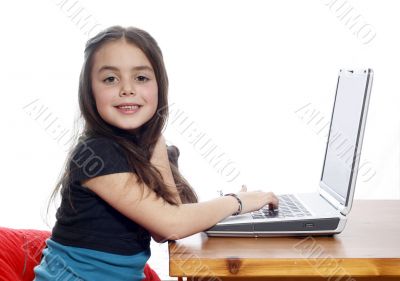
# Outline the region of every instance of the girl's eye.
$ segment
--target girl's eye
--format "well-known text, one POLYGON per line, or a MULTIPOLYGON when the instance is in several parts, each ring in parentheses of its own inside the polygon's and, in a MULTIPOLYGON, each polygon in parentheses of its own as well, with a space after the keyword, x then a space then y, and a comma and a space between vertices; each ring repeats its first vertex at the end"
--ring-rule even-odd
POLYGON ((148 81, 149 79, 147 77, 143 76, 138 76, 138 80, 142 82, 148 81))
POLYGON ((115 82, 115 78, 117 77, 110 76, 110 77, 105 78, 107 79, 102 80, 107 83, 110 82, 111 83, 115 82))

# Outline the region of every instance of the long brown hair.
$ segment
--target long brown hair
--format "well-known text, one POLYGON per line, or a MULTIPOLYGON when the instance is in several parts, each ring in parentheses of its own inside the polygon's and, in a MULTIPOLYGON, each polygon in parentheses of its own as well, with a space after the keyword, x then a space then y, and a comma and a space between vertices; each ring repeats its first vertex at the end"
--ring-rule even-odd
MULTIPOLYGON (((112 26, 107 28, 88 40, 85 47, 83 64, 80 75, 78 95, 80 112, 80 117, 84 124, 82 133, 77 134, 77 138, 69 150, 64 169, 50 197, 47 209, 48 214, 50 204, 55 198, 61 187, 61 193, 70 186, 69 172, 69 164, 72 160, 76 143, 91 137, 101 136, 109 138, 118 143, 123 150, 132 169, 136 173, 139 185, 145 184, 152 190, 170 204, 177 205, 174 195, 163 181, 160 172, 149 162, 155 145, 165 125, 168 118, 168 79, 161 50, 153 37, 145 31, 135 27, 112 26), (99 115, 92 90, 90 75, 93 65, 93 56, 105 43, 123 39, 141 49, 153 67, 158 85, 158 100, 157 111, 151 119, 140 127, 135 136, 106 122, 99 115)), ((179 149, 168 149, 171 169, 182 203, 194 203, 199 201, 193 189, 180 173, 177 166, 177 153, 179 157, 179 149)))

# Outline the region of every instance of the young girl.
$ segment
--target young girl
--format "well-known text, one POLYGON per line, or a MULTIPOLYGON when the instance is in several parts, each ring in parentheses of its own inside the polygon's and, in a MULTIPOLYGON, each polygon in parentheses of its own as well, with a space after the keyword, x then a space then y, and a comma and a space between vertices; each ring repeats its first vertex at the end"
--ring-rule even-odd
POLYGON ((159 242, 183 238, 209 228, 230 215, 255 211, 268 204, 278 206, 278 200, 274 194, 259 191, 249 192, 244 188, 234 196, 222 196, 213 200, 198 203, 196 195, 186 180, 181 176, 176 165, 171 164, 162 132, 168 116, 168 80, 161 51, 156 41, 145 31, 132 27, 111 26, 87 41, 85 52, 85 58, 79 80, 79 105, 84 122, 84 128, 77 143, 69 153, 64 173, 52 194, 52 200, 61 187, 62 202, 56 213, 57 220, 43 252, 41 263, 34 269, 36 281, 53 280, 140 280, 144 278, 143 269, 150 256, 150 237, 159 242))

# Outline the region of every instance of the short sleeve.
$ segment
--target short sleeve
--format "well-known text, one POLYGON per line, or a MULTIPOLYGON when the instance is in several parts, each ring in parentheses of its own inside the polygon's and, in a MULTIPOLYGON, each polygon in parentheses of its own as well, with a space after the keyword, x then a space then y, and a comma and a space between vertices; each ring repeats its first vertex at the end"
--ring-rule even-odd
POLYGON ((122 148, 115 142, 107 138, 100 137, 96 138, 91 138, 80 142, 76 147, 72 155, 70 166, 71 181, 79 181, 103 175, 125 172, 130 172, 135 171, 129 165, 126 157, 123 152, 122 148))

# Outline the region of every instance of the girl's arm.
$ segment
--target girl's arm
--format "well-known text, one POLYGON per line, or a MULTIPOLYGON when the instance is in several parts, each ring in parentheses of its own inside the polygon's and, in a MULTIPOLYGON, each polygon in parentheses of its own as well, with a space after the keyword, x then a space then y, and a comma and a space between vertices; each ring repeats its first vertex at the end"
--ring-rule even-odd
POLYGON ((162 134, 158 140, 156 144, 150 161, 160 172, 165 183, 170 186, 172 190, 175 195, 176 201, 180 204, 182 204, 180 197, 175 184, 172 172, 170 166, 170 162, 168 156, 167 146, 164 138, 162 134))
MULTIPOLYGON (((179 194, 176 187, 170 166, 167 148, 164 136, 162 134, 158 140, 156 144, 150 161, 160 172, 165 183, 173 189, 173 193, 175 193, 175 197, 178 204, 182 204, 179 194)), ((151 235, 155 241, 160 243, 165 241, 167 239, 155 233, 150 231, 151 235)))
MULTIPOLYGON (((206 230, 238 210, 238 202, 231 196, 225 196, 208 201, 198 203, 186 204, 181 204, 177 206, 171 205, 161 198, 157 198, 155 193, 145 185, 143 187, 144 190, 143 197, 141 197, 141 186, 137 183, 137 179, 135 173, 118 173, 95 177, 82 182, 82 184, 88 187, 109 204, 121 213, 132 220, 146 228, 149 232, 169 240, 180 239, 193 234, 206 230)), ((259 191, 251 192, 239 192, 238 194, 243 203, 243 213, 257 210, 269 203, 278 204, 277 198, 273 194, 259 191)))

